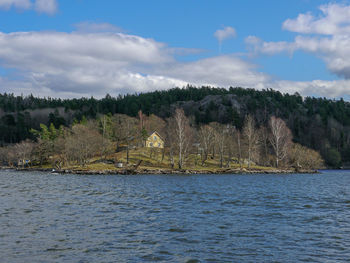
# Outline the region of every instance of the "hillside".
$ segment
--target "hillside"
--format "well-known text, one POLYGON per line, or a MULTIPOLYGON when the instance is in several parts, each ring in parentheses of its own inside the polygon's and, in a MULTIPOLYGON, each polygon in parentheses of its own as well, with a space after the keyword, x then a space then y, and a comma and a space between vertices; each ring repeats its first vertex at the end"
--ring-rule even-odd
POLYGON ((234 88, 226 89, 206 87, 198 88, 189 86, 182 89, 176 88, 165 91, 158 91, 147 93, 119 96, 115 98, 108 95, 104 98, 99 100, 92 98, 70 99, 36 98, 32 96, 24 97, 11 94, 0 94, 0 140, 2 145, 17 142, 34 136, 29 132, 31 128, 38 129, 40 123, 53 123, 57 128, 61 125, 69 125, 76 120, 80 120, 84 117, 95 119, 99 114, 120 113, 132 116, 137 116, 138 111, 142 110, 144 114, 155 114, 162 118, 167 118, 173 113, 175 108, 179 107, 183 108, 186 114, 192 121, 194 125, 213 122, 228 123, 233 124, 236 128, 241 129, 246 114, 254 115, 257 125, 266 125, 271 115, 279 117, 286 121, 293 134, 294 141, 303 145, 319 151, 329 166, 336 167, 350 163, 350 103, 343 100, 332 100, 325 98, 302 97, 298 94, 282 94, 278 91, 270 90, 257 91, 252 89, 234 88))

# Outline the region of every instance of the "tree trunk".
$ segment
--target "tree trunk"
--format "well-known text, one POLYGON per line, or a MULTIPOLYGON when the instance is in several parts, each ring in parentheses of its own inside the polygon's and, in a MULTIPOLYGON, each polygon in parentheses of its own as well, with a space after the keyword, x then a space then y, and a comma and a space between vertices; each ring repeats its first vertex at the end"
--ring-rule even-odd
POLYGON ((230 167, 230 163, 232 156, 231 147, 229 147, 228 158, 227 159, 226 168, 229 168, 230 167))
POLYGON ((161 164, 163 162, 165 155, 165 148, 163 148, 162 151, 161 164))
POLYGON ((279 146, 277 142, 276 149, 276 168, 280 167, 279 166, 279 146))
POLYGON ((204 166, 204 164, 208 157, 208 153, 204 151, 202 151, 202 158, 201 165, 204 166))
POLYGON ((171 149, 169 153, 170 157, 171 167, 173 170, 175 165, 174 162, 174 157, 173 152, 171 149))
POLYGON ((251 151, 250 147, 252 146, 249 146, 248 155, 248 168, 250 168, 251 162, 251 151))
POLYGON ((127 145, 127 164, 129 164, 129 145, 127 145))
POLYGON ((241 168, 242 168, 241 159, 241 144, 240 135, 238 131, 237 137, 238 151, 238 159, 240 167, 241 168))
POLYGON ((220 153, 220 168, 223 168, 223 153, 220 153))

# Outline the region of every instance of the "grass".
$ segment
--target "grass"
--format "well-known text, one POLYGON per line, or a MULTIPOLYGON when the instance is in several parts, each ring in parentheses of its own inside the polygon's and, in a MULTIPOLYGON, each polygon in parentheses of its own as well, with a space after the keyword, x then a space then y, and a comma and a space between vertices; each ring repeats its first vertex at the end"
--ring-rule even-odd
POLYGON ((91 163, 93 164, 89 164, 84 167, 87 170, 91 170, 89 171, 94 170, 98 171, 107 170, 114 170, 118 169, 114 166, 114 164, 97 163, 91 163))
MULTIPOLYGON (((151 148, 143 148, 134 149, 129 151, 129 165, 133 165, 137 164, 141 159, 142 161, 140 168, 158 168, 171 169, 169 154, 165 153, 162 160, 162 150, 158 149, 153 152, 151 157, 151 148)), ((183 169, 188 169, 208 171, 217 171, 226 169, 228 168, 220 168, 220 160, 218 155, 214 158, 209 157, 205 163, 203 167, 201 164, 201 160, 199 155, 194 154, 190 154, 186 160, 183 169)), ((126 151, 122 151, 109 156, 113 159, 117 160, 121 162, 126 163, 126 151)), ((250 169, 255 170, 271 170, 272 167, 266 167, 254 165, 251 165, 250 169)), ((230 163, 230 169, 237 169, 241 168, 241 166, 236 162, 238 161, 233 159, 230 163)), ((175 167, 177 169, 178 158, 177 156, 174 157, 175 167)), ((226 164, 227 155, 224 158, 224 167, 226 164)), ((248 165, 242 165, 242 169, 243 168, 248 169, 248 165)))
MULTIPOLYGON (((116 168, 114 164, 110 164, 99 162, 100 158, 99 156, 92 158, 89 163, 84 166, 76 165, 71 165, 61 168, 67 170, 94 171, 114 171, 124 169, 128 167, 135 167, 141 159, 142 161, 139 167, 141 169, 171 169, 169 154, 167 152, 163 155, 162 149, 152 149, 144 147, 129 150, 129 163, 126 164, 127 154, 126 150, 108 155, 107 159, 113 160, 117 162, 122 162, 125 166, 122 168, 116 168)), ((200 156, 196 154, 190 154, 186 160, 183 167, 184 170, 193 170, 207 172, 214 172, 212 173, 223 171, 227 169, 226 167, 220 169, 220 162, 218 154, 213 159, 210 155, 202 167, 200 156)), ((248 169, 248 165, 240 166, 237 162, 237 160, 232 159, 229 169, 238 169, 243 168, 248 169)), ((249 169, 254 170, 271 170, 273 167, 267 167, 252 165, 249 169)), ((175 169, 178 169, 178 157, 174 156, 175 169)), ((47 164, 40 167, 49 169, 53 166, 47 164)), ((224 167, 226 164, 227 155, 224 158, 224 167)))

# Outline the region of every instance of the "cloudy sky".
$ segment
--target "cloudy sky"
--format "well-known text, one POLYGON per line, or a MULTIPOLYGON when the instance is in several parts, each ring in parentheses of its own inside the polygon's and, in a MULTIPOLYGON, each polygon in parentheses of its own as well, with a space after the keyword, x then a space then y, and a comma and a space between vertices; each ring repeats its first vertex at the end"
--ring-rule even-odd
POLYGON ((270 88, 291 93, 298 92, 303 95, 350 99, 350 1, 296 0, 237 0, 233 1, 191 0, 166 1, 162 0, 130 0, 126 1, 104 0, 0 0, 0 91, 18 94, 67 98, 87 96, 102 97, 108 93, 112 95, 167 89, 188 84, 225 87, 236 86, 259 89, 270 88))

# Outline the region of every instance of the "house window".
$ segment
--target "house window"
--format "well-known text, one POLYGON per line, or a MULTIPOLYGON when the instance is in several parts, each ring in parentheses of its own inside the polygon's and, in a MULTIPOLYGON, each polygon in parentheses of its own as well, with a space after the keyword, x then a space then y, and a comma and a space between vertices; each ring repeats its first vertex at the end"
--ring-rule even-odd
POLYGON ((150 143, 150 147, 153 147, 153 143, 150 143))
POLYGON ((157 138, 158 137, 154 136, 154 140, 157 140, 157 138))
POLYGON ((162 146, 160 145, 162 144, 158 143, 158 147, 162 146))

